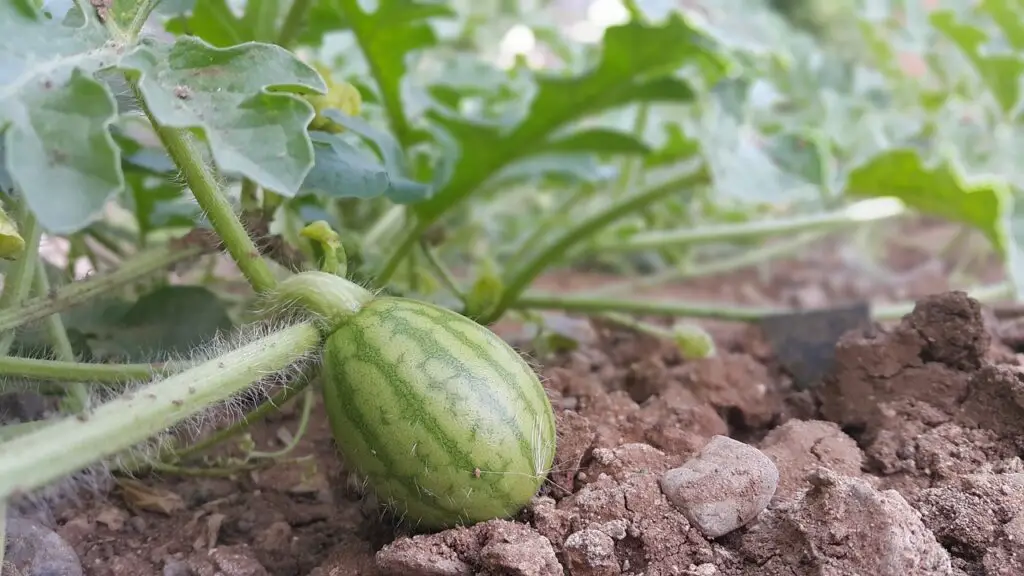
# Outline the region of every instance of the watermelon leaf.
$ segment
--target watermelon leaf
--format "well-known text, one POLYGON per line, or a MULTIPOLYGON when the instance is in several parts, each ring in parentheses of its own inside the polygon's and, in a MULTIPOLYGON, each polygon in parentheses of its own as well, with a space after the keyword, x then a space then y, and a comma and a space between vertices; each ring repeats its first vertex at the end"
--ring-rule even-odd
POLYGON ((335 12, 344 15, 346 23, 353 33, 375 80, 381 101, 387 113, 391 130, 400 142, 407 146, 413 139, 412 129, 407 118, 401 83, 406 74, 407 58, 410 53, 436 44, 437 38, 427 19, 455 17, 455 13, 447 3, 425 0, 379 0, 375 11, 364 11, 358 0, 320 0, 321 9, 329 7, 335 12))
POLYGON ((272 42, 277 38, 278 29, 285 10, 290 3, 277 0, 247 0, 242 17, 237 17, 225 0, 204 0, 194 3, 189 9, 189 14, 180 14, 168 20, 165 25, 167 31, 179 35, 194 35, 217 47, 227 47, 251 41, 272 42))
POLYGON ((142 44, 123 59, 122 67, 138 78, 141 93, 153 115, 163 126, 196 130, 205 136, 217 167, 225 173, 247 177, 262 187, 288 197, 294 196, 313 164, 313 148, 305 128, 314 117, 312 105, 286 91, 305 93, 323 93, 327 89, 320 74, 277 45, 253 43, 227 48, 217 48, 199 39, 185 36, 172 45, 142 44))
POLYGON ((1024 62, 1019 55, 1002 53, 986 53, 985 46, 990 39, 987 33, 978 27, 959 21, 955 12, 951 10, 939 10, 930 15, 931 25, 944 35, 958 47, 973 65, 981 79, 996 99, 1004 113, 1008 114, 1014 109, 1020 98, 1020 89, 1019 82, 1021 74, 1024 70, 1024 62))
MULTIPOLYGON (((715 81, 725 68, 710 39, 676 13, 659 24, 633 21, 606 29, 600 61, 589 71, 577 76, 541 75, 537 77, 537 89, 525 118, 511 128, 463 118, 439 109, 431 111, 430 117, 452 135, 461 150, 452 175, 444 188, 427 201, 417 205, 416 210, 423 221, 432 222, 450 207, 461 201, 492 176, 515 161, 543 152, 552 144, 551 136, 578 120, 631 103, 644 102, 685 102, 693 99, 694 91, 688 82, 674 76, 676 70, 687 64, 695 64, 709 82, 715 81)), ((606 131, 590 130, 571 140, 574 152, 621 152, 625 144, 622 138, 611 139, 606 131)))

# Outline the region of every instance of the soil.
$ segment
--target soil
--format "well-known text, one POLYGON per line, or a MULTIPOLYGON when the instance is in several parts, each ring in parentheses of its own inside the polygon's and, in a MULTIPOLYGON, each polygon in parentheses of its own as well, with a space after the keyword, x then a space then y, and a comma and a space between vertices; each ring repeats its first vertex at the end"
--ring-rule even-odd
MULTIPOLYGON (((309 429, 291 456, 305 459, 221 478, 148 476, 47 508, 49 516, 20 520, 12 529, 7 576, 53 574, 203 576, 485 575, 886 576, 1004 576, 1024 574, 1024 406, 1024 330, 1013 320, 997 321, 965 293, 945 290, 943 267, 929 268, 913 287, 863 286, 864 274, 821 264, 835 253, 778 266, 774 277, 745 280, 717 278, 689 284, 687 290, 731 300, 791 301, 786 290, 817 302, 840 302, 870 294, 882 299, 919 295, 914 311, 898 322, 847 332, 836 346, 835 368, 813 390, 796 390, 756 327, 712 323, 718 355, 702 360, 684 360, 672 344, 593 322, 579 348, 545 359, 540 368, 558 417, 559 445, 550 481, 519 517, 431 534, 409 535, 383 519, 339 462, 320 406, 315 407, 309 429)), ((249 431, 261 450, 281 449, 295 429, 298 409, 290 405, 249 431)), ((901 267, 923 269, 918 261, 901 267)))

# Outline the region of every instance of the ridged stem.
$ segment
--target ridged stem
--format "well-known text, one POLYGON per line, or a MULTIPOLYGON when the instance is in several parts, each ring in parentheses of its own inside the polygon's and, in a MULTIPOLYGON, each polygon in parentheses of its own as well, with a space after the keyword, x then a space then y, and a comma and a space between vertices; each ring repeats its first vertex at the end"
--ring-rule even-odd
MULTIPOLYGON (((56 359, 65 362, 75 362, 75 354, 63 321, 59 313, 55 313, 46 317, 45 322, 46 331, 51 342, 56 359)), ((77 413, 89 408, 90 398, 88 390, 82 382, 73 380, 68 380, 63 406, 68 411, 77 413)), ((49 293, 50 285, 43 259, 37 256, 37 262, 35 272, 34 287, 36 295, 45 295, 49 293)))
POLYGON ((312 323, 300 323, 277 331, 268 336, 165 379, 158 381, 99 406, 85 418, 70 416, 0 445, 0 502, 16 494, 33 490, 129 449, 213 405, 229 398, 264 377, 287 368, 321 345, 321 336, 312 323))
POLYGON ((598 244, 594 250, 601 252, 614 252, 631 251, 735 240, 781 234, 790 234, 818 230, 833 230, 846 226, 856 225, 893 218, 907 213, 902 203, 886 198, 862 200, 838 211, 790 218, 738 224, 733 224, 664 231, 655 231, 640 233, 626 239, 598 244))
MULTIPOLYGON (((21 228, 20 232, 25 240, 25 247, 21 255, 6 275, 2 294, 0 294, 0 317, 18 309, 20 303, 29 295, 34 278, 34 270, 38 261, 38 252, 42 230, 26 201, 22 200, 18 205, 17 222, 21 228)), ((0 338, 0 356, 7 356, 15 338, 15 332, 0 325, 0 332, 4 332, 0 338)))
POLYGON ((490 324, 500 318, 506 310, 516 305, 516 301, 543 270, 564 256, 570 249, 579 244, 610 224, 674 192, 689 191, 708 182, 710 177, 706 166, 702 166, 684 176, 634 194, 621 198, 606 208, 568 228, 532 258, 516 269, 508 278, 498 304, 485 317, 480 319, 481 324, 490 324))
POLYGON ((218 185, 215 175, 203 161, 203 156, 193 136, 186 130, 161 126, 149 108, 136 80, 130 79, 130 83, 140 106, 147 116, 168 153, 180 169, 193 195, 230 255, 253 289, 258 293, 266 292, 276 286, 276 279, 218 185))
POLYGON ((122 263, 118 269, 106 274, 97 275, 85 280, 69 284, 57 290, 54 295, 40 295, 12 308, 0 309, 0 332, 10 331, 18 327, 41 319, 50 315, 86 302, 99 295, 140 279, 176 263, 203 253, 204 248, 199 247, 177 248, 166 246, 138 253, 122 263))
POLYGON ((88 382, 112 384, 128 382, 134 380, 145 380, 159 374, 172 371, 169 365, 141 364, 104 364, 16 357, 0 357, 0 377, 18 378, 64 382, 88 382))

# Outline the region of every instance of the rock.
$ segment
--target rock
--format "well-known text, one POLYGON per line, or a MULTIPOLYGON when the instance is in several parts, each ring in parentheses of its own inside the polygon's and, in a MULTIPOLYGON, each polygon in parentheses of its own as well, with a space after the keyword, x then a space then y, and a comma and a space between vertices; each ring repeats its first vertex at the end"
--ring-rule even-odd
POLYGON ((563 546, 566 560, 566 566, 571 576, 612 576, 621 574, 620 566, 615 556, 615 544, 611 536, 599 530, 590 529, 573 533, 565 541, 563 546))
MULTIPOLYGON (((81 576, 83 572, 80 560, 72 547, 55 532, 34 521, 20 518, 9 518, 7 522, 5 567, 13 566, 18 576, 47 576, 51 575, 72 576, 81 576)), ((3 571, 3 576, 7 576, 7 572, 3 571)))
POLYGON ((209 557, 224 576, 268 576, 266 569, 253 557, 252 552, 247 546, 225 546, 209 550, 209 557))
POLYGON ((171 558, 166 561, 163 568, 162 573, 163 576, 190 576, 191 571, 187 563, 181 560, 171 558))
POLYGON ((696 457, 662 475, 660 485, 667 499, 707 538, 716 538, 738 529, 752 520, 768 506, 778 485, 779 473, 771 459, 754 447, 721 435, 715 435, 704 447, 696 457))

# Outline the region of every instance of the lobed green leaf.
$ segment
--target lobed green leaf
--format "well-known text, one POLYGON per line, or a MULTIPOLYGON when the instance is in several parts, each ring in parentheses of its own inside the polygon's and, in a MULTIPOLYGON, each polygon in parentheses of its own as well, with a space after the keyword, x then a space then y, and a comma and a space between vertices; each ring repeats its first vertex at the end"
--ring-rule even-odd
POLYGON ((144 43, 123 59, 122 67, 139 77, 140 91, 157 122, 166 127, 190 129, 202 134, 209 144, 214 161, 220 170, 248 178, 264 188, 289 197, 294 196, 313 165, 313 148, 305 128, 315 115, 311 104, 283 90, 304 93, 323 93, 327 88, 318 73, 284 49, 275 45, 252 43, 220 49, 196 38, 182 37, 172 46, 144 43))
POLYGON ((1024 60, 1017 54, 986 53, 985 45, 989 42, 989 35, 978 27, 959 21, 955 12, 951 10, 940 10, 933 13, 930 18, 932 25, 956 45, 975 68, 978 74, 998 102, 1004 113, 1010 113, 1018 103, 1020 96, 1019 80, 1024 68, 1024 60))
MULTIPOLYGON (((443 189, 430 199, 415 207, 422 220, 431 221, 473 192, 482 183, 508 165, 536 154, 550 152, 551 137, 561 129, 581 119, 633 102, 685 102, 694 99, 694 91, 690 84, 674 75, 679 68, 687 64, 695 64, 713 82, 724 70, 724 65, 709 38, 690 25, 682 16, 675 14, 658 24, 635 21, 609 28, 605 34, 600 60, 589 72, 576 76, 541 75, 537 81, 537 89, 526 117, 511 129, 462 118, 443 110, 432 111, 429 116, 448 131, 459 145, 460 154, 451 179, 443 189)), ((569 141, 574 152, 607 152, 625 146, 624 140, 618 137, 613 144, 607 131, 590 131, 591 137, 578 136, 569 141)))
POLYGON ((378 0, 376 10, 368 11, 361 8, 359 0, 322 0, 318 3, 321 9, 328 8, 344 16, 344 21, 354 35, 376 81, 381 100, 389 116, 390 127, 401 143, 408 144, 412 139, 411 128, 405 113, 406 106, 402 96, 401 84, 407 69, 406 61, 410 53, 436 44, 436 35, 428 23, 429 18, 455 17, 455 12, 444 2, 413 0, 378 0))
POLYGON ((1005 183, 989 179, 968 181, 958 169, 947 162, 928 167, 916 151, 908 149, 895 149, 878 155, 859 166, 849 174, 845 194, 858 197, 896 197, 918 211, 970 225, 982 232, 1003 256, 1008 255, 1011 249, 1007 224, 1013 205, 1013 198, 1005 183))
POLYGON ((107 200, 123 188, 119 154, 108 128, 115 118, 116 104, 108 89, 91 75, 117 64, 119 45, 109 41, 106 31, 93 12, 76 6, 63 18, 47 18, 33 3, 26 0, 0 0, 0 130, 3 134, 4 161, 11 187, 22 194, 42 225, 52 233, 69 233, 80 229, 96 218, 107 200))

